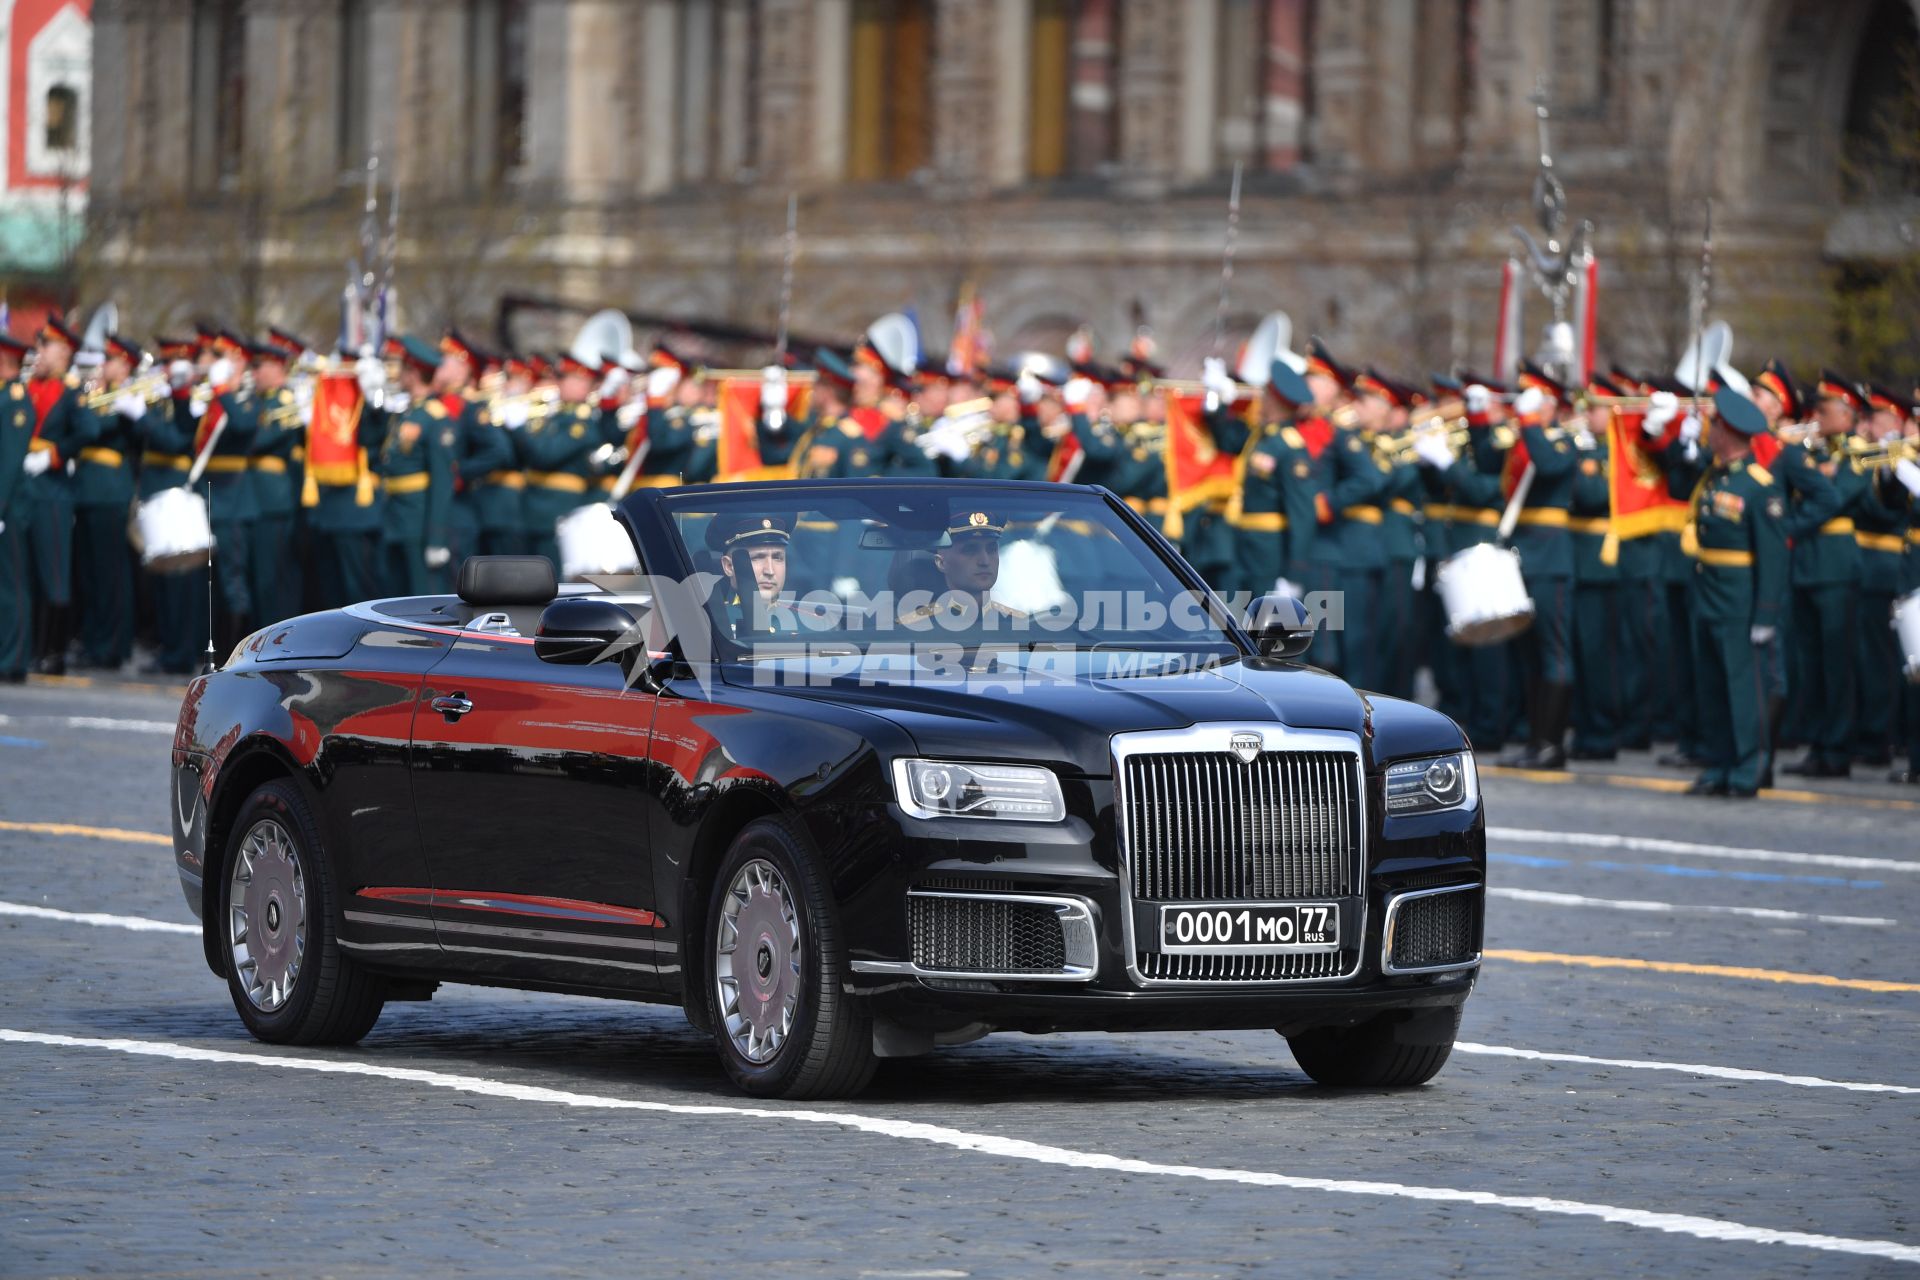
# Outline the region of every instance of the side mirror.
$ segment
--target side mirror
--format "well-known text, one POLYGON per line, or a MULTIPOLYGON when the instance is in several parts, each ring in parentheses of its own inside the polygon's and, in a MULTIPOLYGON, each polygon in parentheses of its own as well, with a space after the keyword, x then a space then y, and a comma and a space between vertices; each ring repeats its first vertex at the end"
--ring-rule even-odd
POLYGON ((593 597, 573 597, 556 600, 543 611, 535 639, 535 654, 545 662, 569 665, 585 665, 621 659, 632 649, 644 649, 644 638, 633 615, 626 608, 609 600, 593 597))
POLYGON ((1315 624, 1300 601, 1289 595, 1269 594, 1256 597, 1250 605, 1243 625, 1255 641, 1262 655, 1271 658, 1293 659, 1305 655, 1314 637, 1315 624))

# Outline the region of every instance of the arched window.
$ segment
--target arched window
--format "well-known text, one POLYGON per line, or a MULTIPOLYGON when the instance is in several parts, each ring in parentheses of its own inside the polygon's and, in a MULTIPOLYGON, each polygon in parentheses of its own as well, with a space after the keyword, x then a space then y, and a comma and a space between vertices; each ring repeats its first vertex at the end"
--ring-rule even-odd
POLYGON ((932 153, 931 79, 933 63, 934 17, 930 0, 855 0, 852 16, 847 176, 854 181, 904 180, 925 169, 932 153))
POLYGON ((49 152, 71 152, 76 149, 78 138, 79 98, 76 89, 64 84, 57 84, 48 90, 45 97, 45 146, 49 152))

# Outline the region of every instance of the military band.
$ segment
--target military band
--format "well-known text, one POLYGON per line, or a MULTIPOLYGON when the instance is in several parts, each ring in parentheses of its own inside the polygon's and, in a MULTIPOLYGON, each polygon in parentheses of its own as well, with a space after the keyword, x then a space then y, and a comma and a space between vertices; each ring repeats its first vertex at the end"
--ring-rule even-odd
POLYGON ((1339 627, 1318 639, 1312 657, 1362 687, 1403 696, 1427 689, 1485 753, 1517 747, 1503 762, 1543 770, 1670 740, 1702 793, 1744 795, 1772 783, 1776 753, 1801 748, 1784 773, 1843 777, 1862 764, 1911 782, 1920 766, 1920 700, 1891 617, 1920 585, 1920 411, 1910 395, 1825 370, 1807 386, 1774 360, 1746 380, 1726 369, 1705 393, 1617 368, 1571 387, 1529 364, 1512 388, 1465 371, 1413 379, 1342 360, 1317 340, 1250 387, 1206 360, 1197 421, 1220 480, 1200 493, 1180 486, 1169 410, 1195 385, 1170 383, 1146 358, 899 367, 871 339, 748 372, 746 433, 729 441, 718 376, 669 346, 588 359, 493 353, 459 333, 392 339, 381 354, 327 360, 282 328, 257 341, 215 329, 141 346, 114 333, 76 369, 82 338, 56 314, 27 342, 0 338, 0 677, 127 666, 137 631, 153 641, 154 670, 179 674, 275 619, 360 598, 445 591, 464 555, 530 550, 560 560, 556 531, 574 511, 631 488, 781 476, 913 475, 1063 480, 1104 486, 1167 536, 1225 594, 1337 592, 1339 627), (1455 644, 1435 584, 1459 553, 1493 544, 1516 552, 1532 624, 1501 643, 1455 644), (130 511, 190 482, 206 502, 214 549, 210 575, 146 567, 128 537, 130 511), (1613 477, 1629 466, 1654 478, 1669 500, 1658 512, 1622 513, 1613 477), (1629 405, 1635 434, 1611 429, 1629 405))

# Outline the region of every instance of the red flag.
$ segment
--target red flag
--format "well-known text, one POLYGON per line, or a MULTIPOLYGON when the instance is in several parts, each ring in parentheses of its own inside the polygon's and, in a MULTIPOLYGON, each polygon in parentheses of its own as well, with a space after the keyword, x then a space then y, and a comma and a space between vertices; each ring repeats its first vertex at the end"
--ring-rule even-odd
POLYGON ((1613 408, 1608 419, 1610 511, 1613 531, 1620 539, 1631 539, 1662 531, 1677 531, 1686 523, 1688 504, 1669 495, 1664 474, 1652 457, 1652 451, 1663 447, 1664 441, 1649 442, 1642 428, 1646 410, 1613 408))
MULTIPOLYGON (((1167 397, 1167 427, 1164 459, 1168 496, 1168 513, 1164 526, 1169 537, 1180 537, 1186 513, 1216 498, 1229 499, 1234 491, 1235 455, 1219 450, 1204 419, 1204 395, 1171 393, 1167 397)), ((1259 409, 1257 399, 1234 405, 1232 412, 1243 414, 1259 409)))
POLYGON ((306 434, 302 506, 311 507, 318 504, 318 484, 333 486, 355 484, 357 505, 369 505, 372 498, 372 479, 365 450, 359 446, 359 429, 364 405, 356 376, 351 371, 330 373, 316 379, 313 388, 312 412, 306 434))
MULTIPOLYGON (((774 465, 764 463, 759 446, 758 423, 761 411, 762 381, 758 376, 721 378, 718 389, 719 434, 716 478, 718 482, 793 478, 796 473, 793 463, 774 465)), ((810 405, 811 379, 789 375, 786 387, 788 424, 804 417, 810 405)))

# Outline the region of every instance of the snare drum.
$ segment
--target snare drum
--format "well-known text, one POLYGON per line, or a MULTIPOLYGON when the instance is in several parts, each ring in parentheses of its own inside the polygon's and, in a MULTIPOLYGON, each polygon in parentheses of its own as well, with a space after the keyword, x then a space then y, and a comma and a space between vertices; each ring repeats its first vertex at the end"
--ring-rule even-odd
POLYGON ((1463 549, 1440 563, 1435 582, 1448 619, 1447 633, 1454 642, 1467 647, 1495 644, 1525 631, 1533 622, 1534 606, 1526 591, 1517 552, 1488 542, 1463 549))
POLYGON ((157 573, 180 573, 204 568, 210 561, 215 545, 205 498, 184 486, 161 490, 139 503, 135 511, 129 537, 140 554, 142 566, 157 573))
POLYGON ((1914 683, 1920 683, 1920 588, 1899 597, 1893 608, 1892 625, 1896 632, 1904 658, 1906 679, 1914 683))
POLYGON ((590 574, 637 573, 639 565, 632 538, 616 517, 612 506, 603 502, 580 507, 557 520, 555 529, 561 560, 561 578, 571 580, 590 574))

